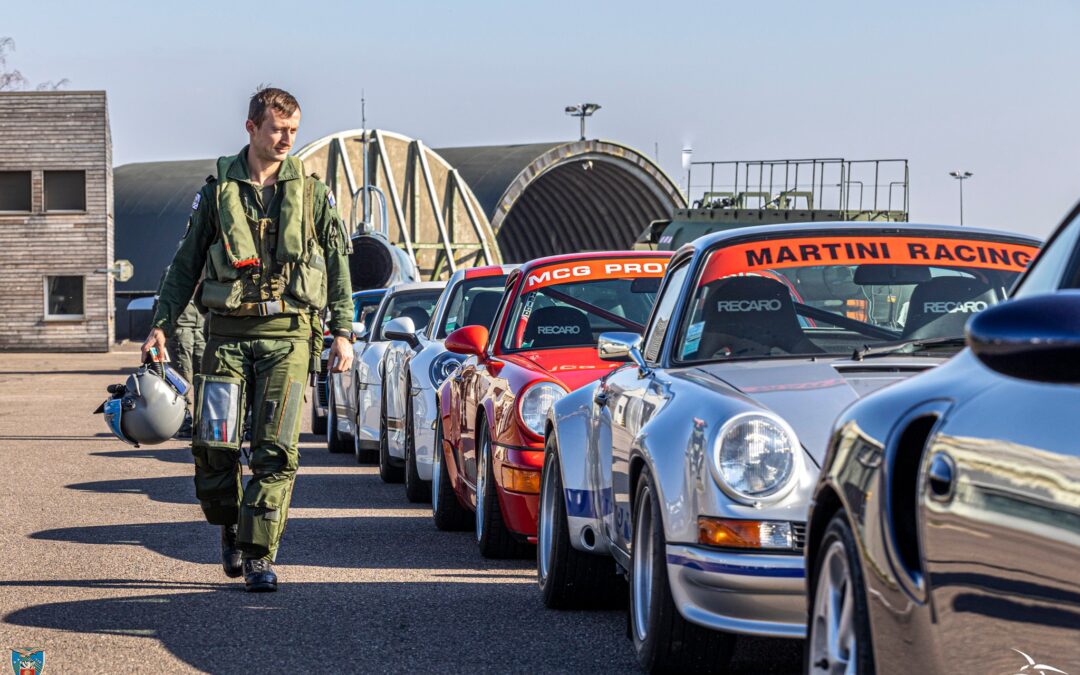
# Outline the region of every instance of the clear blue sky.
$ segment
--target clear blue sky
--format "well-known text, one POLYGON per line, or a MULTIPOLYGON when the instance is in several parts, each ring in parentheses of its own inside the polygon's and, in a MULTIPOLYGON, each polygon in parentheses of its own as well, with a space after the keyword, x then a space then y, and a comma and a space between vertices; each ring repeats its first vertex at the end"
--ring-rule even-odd
POLYGON ((589 135, 618 140, 652 154, 656 142, 664 169, 679 175, 681 147, 690 144, 697 160, 824 156, 857 158, 904 157, 911 159, 911 219, 950 223, 958 221, 957 185, 946 173, 955 167, 975 172, 965 187, 965 223, 1045 235, 1080 196, 1080 138, 1075 117, 1080 106, 1080 4, 1070 0, 934 2, 666 2, 559 0, 539 2, 319 2, 40 2, 8 2, 0 32, 17 40, 10 64, 34 82, 69 78, 69 89, 108 90, 116 163, 228 155, 243 146, 246 99, 260 81, 283 87, 297 95, 304 109, 300 144, 334 131, 360 126, 360 89, 367 91, 369 125, 421 138, 434 147, 576 139, 576 121, 563 115, 566 104, 594 100, 604 106, 590 122, 589 135))

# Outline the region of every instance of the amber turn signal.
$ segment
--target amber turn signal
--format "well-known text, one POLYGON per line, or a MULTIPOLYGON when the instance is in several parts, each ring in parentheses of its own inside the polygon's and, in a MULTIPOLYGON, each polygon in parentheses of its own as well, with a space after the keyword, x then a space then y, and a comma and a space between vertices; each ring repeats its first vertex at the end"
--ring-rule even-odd
POLYGON ((503 465, 501 468, 503 488, 511 491, 536 494, 540 493, 540 472, 533 470, 526 470, 503 465))
POLYGON ((698 543, 717 547, 755 549, 793 549, 792 531, 790 523, 784 522, 723 519, 703 516, 698 518, 698 543))

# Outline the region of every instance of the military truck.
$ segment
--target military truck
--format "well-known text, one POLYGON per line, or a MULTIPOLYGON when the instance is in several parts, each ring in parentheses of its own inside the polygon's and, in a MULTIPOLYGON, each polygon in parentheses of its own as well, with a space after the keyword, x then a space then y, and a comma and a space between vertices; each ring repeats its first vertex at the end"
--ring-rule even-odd
POLYGON ((797 222, 848 221, 881 222, 908 222, 908 161, 903 159, 848 160, 841 158, 812 158, 807 159, 695 162, 689 163, 685 180, 689 208, 675 210, 671 219, 652 221, 635 242, 635 248, 642 250, 671 250, 708 233, 748 226, 797 222))

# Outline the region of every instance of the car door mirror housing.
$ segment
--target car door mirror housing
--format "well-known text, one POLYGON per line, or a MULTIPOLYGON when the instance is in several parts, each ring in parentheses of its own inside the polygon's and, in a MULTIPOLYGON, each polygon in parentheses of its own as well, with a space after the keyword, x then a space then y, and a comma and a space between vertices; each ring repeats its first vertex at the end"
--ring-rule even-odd
POLYGON ((1022 379, 1050 383, 1080 383, 1080 291, 1064 291, 1056 293, 1039 295, 1010 301, 987 309, 974 316, 966 326, 967 343, 978 359, 988 367, 1003 374, 1022 379))
POLYGON ((416 332, 416 328, 412 319, 408 317, 398 317, 388 322, 383 329, 383 334, 387 339, 404 341, 414 348, 419 342, 416 332))
POLYGON ((443 343, 446 349, 454 353, 477 356, 482 362, 486 357, 486 347, 489 335, 487 328, 481 325, 469 325, 457 329, 449 334, 443 343))
POLYGON ((366 325, 362 322, 352 322, 352 327, 351 329, 355 339, 361 340, 366 339, 367 335, 367 330, 366 325))
POLYGON ((629 332, 609 332, 600 334, 598 342, 598 355, 601 360, 619 362, 633 362, 644 375, 650 370, 640 351, 641 335, 629 332))

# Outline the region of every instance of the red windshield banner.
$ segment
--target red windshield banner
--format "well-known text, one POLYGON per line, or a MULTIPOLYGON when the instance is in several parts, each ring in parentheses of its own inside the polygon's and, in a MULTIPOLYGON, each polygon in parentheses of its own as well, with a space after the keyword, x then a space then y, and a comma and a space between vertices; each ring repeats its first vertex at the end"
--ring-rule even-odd
POLYGON ((1039 248, 1033 246, 989 241, 925 237, 841 236, 796 238, 752 242, 718 249, 710 257, 702 277, 701 284, 732 275, 773 269, 830 265, 893 264, 978 268, 1022 272, 1035 256, 1039 248))
POLYGON ((540 267, 529 272, 522 288, 522 292, 530 292, 549 286, 569 283, 594 281, 605 279, 663 277, 670 260, 654 257, 642 258, 603 258, 588 260, 569 261, 565 263, 540 267))

